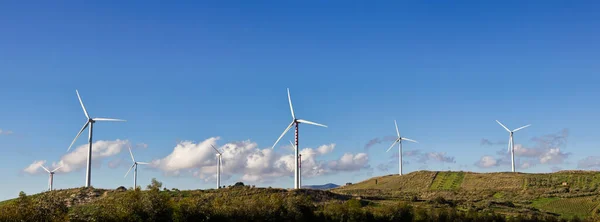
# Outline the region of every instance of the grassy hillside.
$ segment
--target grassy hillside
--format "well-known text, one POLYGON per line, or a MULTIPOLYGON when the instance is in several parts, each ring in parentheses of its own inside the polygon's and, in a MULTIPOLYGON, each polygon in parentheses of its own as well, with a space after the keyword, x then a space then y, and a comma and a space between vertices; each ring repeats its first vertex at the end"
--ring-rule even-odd
MULTIPOLYGON (((160 191, 157 186, 147 190, 105 190, 90 188, 79 188, 47 192, 30 196, 21 193, 17 199, 5 201, 0 205, 0 221, 312 221, 359 221, 363 222, 378 221, 492 221, 500 222, 507 221, 504 216, 492 213, 464 212, 442 203, 434 208, 415 207, 401 203, 382 205, 369 201, 320 190, 291 190, 264 188, 256 188, 248 186, 235 186, 217 190, 200 190, 180 191, 176 189, 160 191)), ((509 221, 545 221, 552 218, 530 216, 520 220, 509 221)))
POLYGON ((336 190, 383 189, 410 192, 419 192, 429 190, 465 190, 469 191, 488 190, 504 190, 509 191, 532 190, 541 190, 554 189, 562 187, 566 187, 580 191, 595 191, 600 185, 600 173, 595 171, 562 171, 554 173, 540 174, 510 173, 506 172, 494 173, 456 172, 446 171, 437 172, 435 171, 417 171, 403 176, 391 175, 376 177, 354 184, 340 187, 336 190))
POLYGON ((393 175, 372 178, 355 184, 343 186, 332 190, 337 193, 362 197, 383 204, 390 204, 390 200, 416 202, 417 205, 426 205, 439 198, 452 202, 460 208, 467 210, 472 209, 481 210, 492 207, 495 211, 508 215, 513 215, 528 212, 533 213, 537 212, 560 216, 564 218, 583 217, 591 217, 598 211, 600 202, 598 186, 600 186, 600 173, 593 171, 563 171, 554 173, 540 174, 512 173, 505 172, 497 173, 448 172, 417 171, 403 176, 393 175))
POLYGON ((596 172, 566 171, 548 174, 448 172, 420 171, 401 176, 391 175, 372 178, 355 184, 339 187, 328 191, 307 189, 295 190, 260 188, 240 185, 223 189, 195 190, 160 189, 161 183, 154 180, 148 190, 76 188, 29 195, 21 194, 19 198, 0 202, 0 221, 399 221, 558 221, 558 218, 571 219, 586 218, 590 221, 598 221, 600 209, 600 193, 598 189, 600 174, 596 172))

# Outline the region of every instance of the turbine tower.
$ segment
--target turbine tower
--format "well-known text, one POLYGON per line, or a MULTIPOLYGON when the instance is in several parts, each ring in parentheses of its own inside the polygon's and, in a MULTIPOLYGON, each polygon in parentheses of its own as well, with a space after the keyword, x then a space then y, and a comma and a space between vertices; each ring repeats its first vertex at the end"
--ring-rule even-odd
POLYGON ((217 188, 218 190, 221 186, 220 185, 221 172, 222 158, 222 153, 216 148, 211 144, 211 147, 217 152, 216 157, 217 155, 217 188))
POLYGON ((292 146, 296 151, 294 152, 298 154, 296 158, 297 158, 297 165, 295 165, 295 166, 298 171, 298 186, 301 190, 302 182, 302 176, 301 160, 301 156, 303 155, 299 154, 299 150, 297 150, 297 148, 292 141, 289 141, 292 146))
POLYGON ((107 118, 91 118, 88 113, 77 90, 75 90, 82 108, 87 119, 86 123, 83 126, 77 135, 72 142, 67 151, 68 152, 73 145, 84 130, 89 126, 89 131, 88 140, 89 146, 88 150, 87 163, 86 178, 85 187, 90 187, 91 185, 91 172, 92 150, 92 145, 93 139, 92 141, 93 131, 93 126, 96 121, 124 121, 126 120, 107 118))
POLYGON ((403 175, 402 166, 403 165, 402 158, 402 141, 406 140, 407 141, 418 143, 417 141, 410 139, 401 137, 400 135, 396 121, 395 119, 394 121, 395 125, 397 134, 397 138, 392 145, 388 148, 386 152, 388 152, 397 142, 399 145, 399 175, 401 176, 403 175))
POLYGON ((302 167, 301 169, 302 156, 303 155, 299 154, 299 161, 298 159, 299 163, 299 187, 302 188, 302 167))
MULTIPOLYGON (((299 147, 299 124, 302 123, 319 126, 324 127, 328 127, 325 125, 321 124, 301 119, 297 119, 295 116, 292 104, 290 95, 289 88, 287 89, 288 95, 288 99, 290 107, 292 117, 292 121, 284 131, 278 139, 277 139, 272 148, 273 149, 276 145, 289 130, 295 125, 295 147, 299 147)), ((294 175, 294 189, 299 189, 299 171, 298 160, 299 152, 297 148, 295 150, 295 170, 294 175)))
POLYGON ((134 169, 135 167, 134 172, 134 189, 138 188, 137 187, 137 170, 138 164, 142 164, 143 165, 148 164, 150 163, 143 162, 139 162, 135 161, 134 157, 131 150, 130 146, 128 147, 133 163, 133 164, 129 169, 125 175, 124 177, 126 177, 133 167, 134 169))
POLYGON ((42 167, 45 171, 49 173, 48 190, 51 191, 53 190, 53 175, 55 174, 55 170, 56 171, 62 167, 62 165, 58 167, 51 171, 47 169, 47 168, 42 165, 39 166, 42 167))
POLYGON ((514 144, 513 133, 520 130, 525 128, 531 126, 531 124, 526 125, 513 130, 512 131, 507 128, 507 127, 497 120, 496 120, 505 130, 509 132, 510 135, 509 140, 508 147, 508 151, 511 152, 512 170, 512 172, 515 172, 515 168, 514 151, 514 144))

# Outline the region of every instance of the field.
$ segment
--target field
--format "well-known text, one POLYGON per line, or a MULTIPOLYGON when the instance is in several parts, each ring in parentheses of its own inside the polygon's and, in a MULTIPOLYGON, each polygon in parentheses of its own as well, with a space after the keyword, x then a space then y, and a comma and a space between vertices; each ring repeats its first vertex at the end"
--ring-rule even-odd
POLYGON ((455 190, 459 189, 461 186, 466 173, 463 172, 437 172, 435 178, 430 186, 430 190, 444 190, 448 191, 455 190))
POLYGON ((493 208, 498 212, 509 215, 545 213, 566 218, 578 217, 585 218, 595 215, 595 210, 600 203, 596 198, 600 194, 598 188, 600 184, 600 173, 591 171, 563 171, 555 173, 543 174, 508 173, 507 172, 493 173, 454 172, 444 171, 440 172, 418 171, 403 176, 391 175, 370 179, 357 184, 340 187, 331 191, 342 194, 355 195, 376 201, 381 198, 402 201, 418 200, 413 204, 418 205, 431 202, 437 198, 442 198, 465 210, 483 210, 489 208, 493 208), (409 184, 417 187, 405 188, 409 184), (378 183, 374 184, 376 178, 378 183))
POLYGON ((541 198, 537 200, 533 201, 532 206, 544 211, 552 212, 561 214, 565 217, 570 218, 575 216, 580 217, 586 217, 590 215, 594 209, 598 206, 600 202, 597 200, 597 196, 587 196, 589 197, 566 198, 541 198))

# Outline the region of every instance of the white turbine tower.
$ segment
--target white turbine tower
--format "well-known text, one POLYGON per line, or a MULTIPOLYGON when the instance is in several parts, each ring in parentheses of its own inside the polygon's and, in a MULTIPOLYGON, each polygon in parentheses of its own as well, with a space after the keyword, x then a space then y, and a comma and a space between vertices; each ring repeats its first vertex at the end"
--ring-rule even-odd
POLYGON ((301 188, 302 183, 302 179, 301 162, 301 154, 299 154, 299 151, 292 141, 289 141, 292 146, 297 154, 298 154, 296 158, 297 158, 297 165, 295 166, 298 171, 298 187, 301 188))
POLYGON ((86 123, 83 126, 77 135, 72 142, 67 151, 68 152, 78 138, 85 129, 89 126, 89 133, 88 140, 89 146, 88 150, 87 163, 86 178, 85 187, 90 187, 91 185, 91 172, 92 150, 92 145, 93 139, 92 141, 93 131, 93 126, 96 121, 124 121, 126 120, 107 118, 91 118, 88 113, 77 90, 75 90, 82 108, 87 119, 86 123))
MULTIPOLYGON (((288 99, 290 107, 292 117, 292 121, 284 131, 278 139, 277 139, 272 148, 273 149, 276 145, 289 130, 295 125, 295 147, 299 147, 299 138, 298 134, 299 124, 302 123, 319 126, 324 127, 328 127, 325 125, 321 124, 301 119, 297 119, 295 116, 292 104, 290 95, 289 88, 287 89, 288 95, 288 99)), ((299 173, 298 158, 299 156, 298 149, 295 149, 295 166, 294 185, 294 189, 299 189, 299 173)))
POLYGON ((150 163, 143 162, 139 162, 135 161, 135 160, 130 147, 128 147, 133 163, 133 164, 129 169, 125 175, 124 177, 126 177, 131 170, 132 169, 134 168, 134 187, 132 188, 136 189, 137 187, 137 168, 139 164, 145 165, 150 163))
POLYGON ((512 172, 515 172, 515 168, 514 151, 514 144, 513 133, 520 130, 525 128, 531 126, 531 124, 520 127, 511 131, 507 127, 497 120, 496 120, 505 130, 509 132, 510 135, 509 140, 508 147, 508 151, 511 152, 512 170, 512 172))
POLYGON ((39 166, 42 167, 45 171, 49 173, 48 190, 51 191, 53 190, 53 176, 57 170, 61 168, 62 166, 62 165, 58 167, 51 171, 42 165, 39 166))
POLYGON ((218 190, 221 186, 220 185, 221 172, 222 158, 222 153, 216 148, 211 144, 211 147, 217 152, 216 157, 217 155, 217 188, 218 190))
POLYGON ((394 121, 395 125, 397 134, 397 138, 394 143, 390 146, 386 152, 387 152, 397 143, 399 143, 399 175, 402 176, 402 164, 403 166, 402 159, 402 141, 406 140, 407 141, 418 143, 417 141, 410 139, 401 137, 400 135, 396 121, 395 119, 394 121))

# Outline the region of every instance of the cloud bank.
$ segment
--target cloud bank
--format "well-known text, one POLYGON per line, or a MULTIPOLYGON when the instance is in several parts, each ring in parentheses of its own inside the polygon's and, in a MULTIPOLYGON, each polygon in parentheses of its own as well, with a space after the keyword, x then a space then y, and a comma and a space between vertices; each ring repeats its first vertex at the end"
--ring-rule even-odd
MULTIPOLYGON (((216 164, 216 154, 211 145, 217 147, 222 153, 222 179, 230 178, 235 174, 241 175, 241 180, 249 182, 270 182, 282 177, 292 177, 294 168, 294 155, 292 150, 282 150, 285 154, 280 153, 275 149, 267 148, 263 149, 259 148, 258 144, 249 140, 227 143, 221 146, 216 145, 220 137, 212 137, 200 142, 182 141, 175 146, 170 154, 163 158, 153 160, 150 165, 162 171, 167 175, 174 176, 190 174, 206 181, 215 180, 216 164)), ((368 164, 368 157, 366 153, 347 153, 338 159, 331 161, 320 160, 321 157, 330 153, 335 149, 336 144, 326 144, 315 148, 304 148, 300 150, 302 160, 301 165, 303 177, 314 177, 337 172, 351 172, 371 168, 368 164)))
MULTIPOLYGON (((78 147, 71 152, 62 156, 58 162, 53 162, 51 168, 56 168, 59 166, 63 166, 55 172, 67 173, 72 172, 86 167, 88 148, 88 144, 85 144, 78 147)), ((102 160, 118 154, 126 148, 130 141, 117 139, 118 140, 110 141, 100 140, 93 143, 92 156, 92 162, 94 165, 99 166, 102 160)), ((34 164, 39 163, 45 164, 46 160, 41 160, 31 164, 22 171, 33 174, 37 173, 39 169, 34 169, 34 164)))

